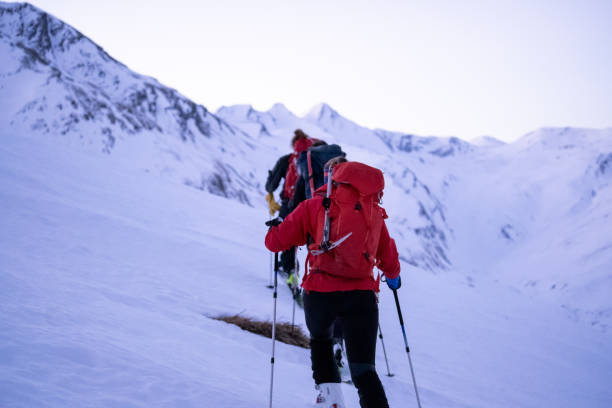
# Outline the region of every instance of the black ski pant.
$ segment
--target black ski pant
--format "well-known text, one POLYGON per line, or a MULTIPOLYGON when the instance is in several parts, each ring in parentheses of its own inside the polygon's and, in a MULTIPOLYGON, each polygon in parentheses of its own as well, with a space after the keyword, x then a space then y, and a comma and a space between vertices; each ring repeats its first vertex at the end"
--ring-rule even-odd
POLYGON ((282 266, 284 272, 288 274, 295 269, 295 247, 294 247, 282 252, 280 255, 281 266, 282 266))
POLYGON ((339 344, 341 345, 343 340, 342 321, 338 318, 335 319, 333 326, 333 332, 332 336, 334 344, 339 344))
POLYGON ((334 321, 338 318, 342 325, 348 361, 352 379, 358 390, 361 408, 389 408, 384 390, 375 369, 375 356, 378 325, 378 307, 376 294, 372 291, 356 290, 354 291, 322 292, 308 291, 304 296, 304 307, 306 323, 310 333, 311 358, 313 375, 316 384, 335 382, 340 382, 340 376, 334 358, 332 340, 334 321))

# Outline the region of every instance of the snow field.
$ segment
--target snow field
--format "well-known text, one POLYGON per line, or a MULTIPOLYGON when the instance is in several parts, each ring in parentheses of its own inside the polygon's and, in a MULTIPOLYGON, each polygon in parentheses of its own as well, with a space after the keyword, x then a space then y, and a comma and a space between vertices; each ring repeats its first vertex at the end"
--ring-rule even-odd
MULTIPOLYGON (((261 319, 272 319, 272 296, 268 284, 270 258, 263 246, 265 210, 262 204, 252 208, 122 166, 120 161, 52 145, 49 140, 5 136, 0 152, 0 198, 3 208, 0 233, 0 365, 0 406, 5 407, 190 407, 215 406, 254 407, 267 405, 271 341, 206 316, 240 313, 261 319)), ((399 292, 423 405, 429 407, 605 407, 612 401, 609 380, 612 357, 609 336, 568 320, 558 308, 521 294, 511 288, 483 279, 466 280, 453 274, 430 275, 403 265, 403 286, 399 292)), ((382 349, 378 345, 377 366, 392 406, 415 405, 408 365, 391 293, 383 286, 380 299, 381 321, 393 378, 386 377, 382 349)), ((314 395, 308 350, 276 343, 275 406, 313 406, 314 395)), ((291 296, 280 284, 277 317, 283 321, 291 320, 291 296)), ((345 385, 345 397, 350 407, 358 407, 355 390, 345 385)), ((298 308, 295 319, 303 327, 303 315, 298 308)))

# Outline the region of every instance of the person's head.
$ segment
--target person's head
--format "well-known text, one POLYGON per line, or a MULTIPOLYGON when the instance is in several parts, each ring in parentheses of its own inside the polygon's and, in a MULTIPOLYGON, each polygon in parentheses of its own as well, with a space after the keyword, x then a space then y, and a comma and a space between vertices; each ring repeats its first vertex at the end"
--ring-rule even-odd
POLYGON ((292 137, 291 144, 292 148, 295 148, 295 144, 300 140, 309 138, 307 134, 306 134, 300 129, 296 129, 294 132, 294 136, 292 137))
POLYGON ((314 140, 309 137, 302 130, 298 129, 294 132, 294 136, 292 139, 292 146, 295 153, 299 154, 309 149, 313 144, 314 140))

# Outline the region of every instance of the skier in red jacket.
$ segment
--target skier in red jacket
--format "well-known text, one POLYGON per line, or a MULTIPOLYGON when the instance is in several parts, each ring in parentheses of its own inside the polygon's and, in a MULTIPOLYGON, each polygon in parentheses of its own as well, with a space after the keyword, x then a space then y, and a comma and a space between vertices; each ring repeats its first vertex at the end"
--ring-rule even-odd
POLYGON ((313 198, 304 201, 281 223, 270 228, 265 239, 265 245, 270 251, 278 252, 296 245, 308 245, 309 251, 306 274, 303 279, 305 316, 310 335, 311 356, 313 377, 320 392, 316 406, 345 408, 340 387, 340 377, 334 360, 332 344, 332 330, 335 319, 339 318, 342 322, 351 377, 358 391, 362 408, 384 408, 388 406, 384 390, 375 369, 375 354, 378 323, 378 298, 380 276, 375 277, 373 267, 377 266, 385 275, 390 289, 399 289, 401 284, 399 259, 394 240, 390 237, 384 221, 386 214, 379 204, 385 179, 379 170, 354 161, 335 164, 332 170, 332 177, 327 186, 319 188, 313 198), (324 224, 329 224, 326 236, 324 224))

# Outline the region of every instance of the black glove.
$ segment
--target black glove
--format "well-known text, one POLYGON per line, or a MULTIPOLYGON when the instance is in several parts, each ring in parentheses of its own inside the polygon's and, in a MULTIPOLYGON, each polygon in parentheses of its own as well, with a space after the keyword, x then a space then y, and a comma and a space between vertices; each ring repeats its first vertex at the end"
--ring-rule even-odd
POLYGON ((274 227, 275 227, 281 224, 283 220, 279 217, 277 217, 266 222, 265 225, 271 228, 274 227))

